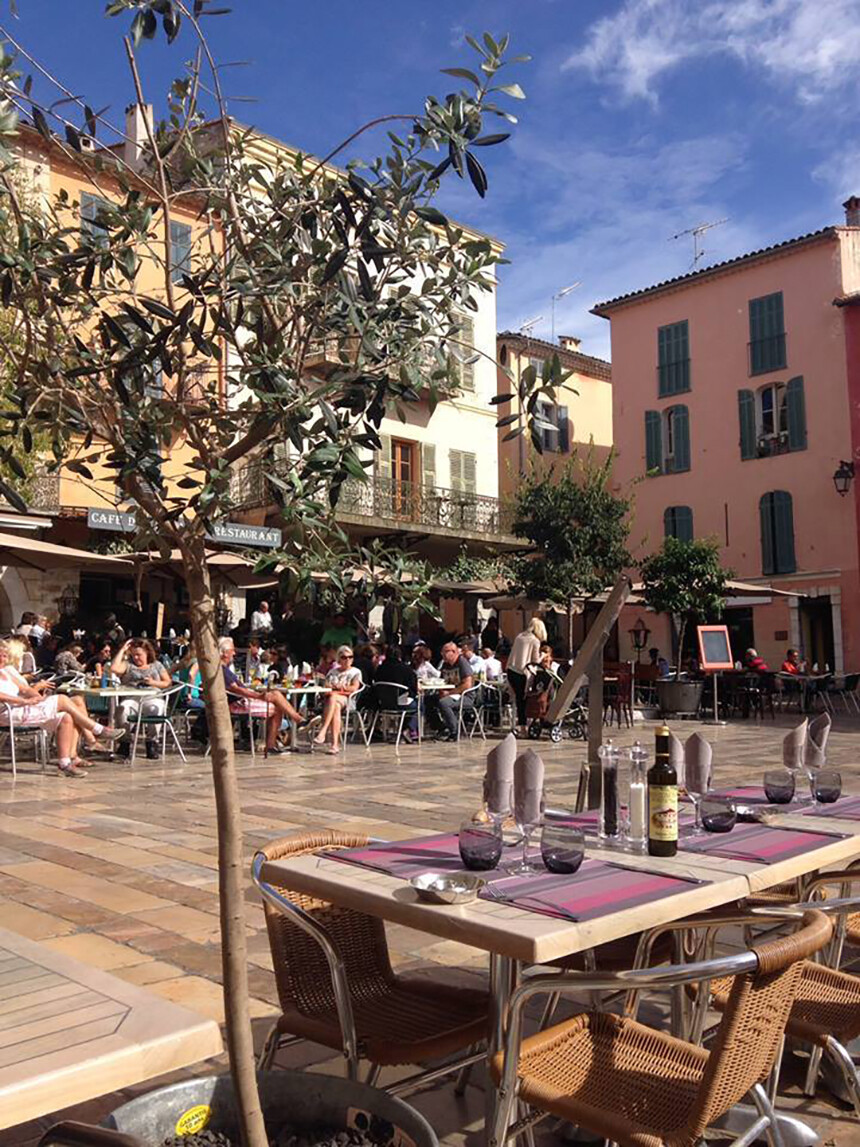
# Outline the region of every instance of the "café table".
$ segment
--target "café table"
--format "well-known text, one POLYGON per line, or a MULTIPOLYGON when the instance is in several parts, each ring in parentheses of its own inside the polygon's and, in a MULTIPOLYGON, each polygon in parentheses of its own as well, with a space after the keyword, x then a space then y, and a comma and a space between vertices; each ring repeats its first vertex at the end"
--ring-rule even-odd
MULTIPOLYGON (((273 683, 260 690, 261 693, 275 691, 280 692, 291 698, 298 697, 301 704, 301 698, 315 698, 329 695, 332 691, 329 687, 312 684, 304 684, 288 685, 281 683, 273 683)), ((291 722, 290 731, 290 751, 298 751, 297 736, 297 726, 291 722)))
MULTIPOLYGON (((770 864, 721 858, 711 854, 680 851, 674 858, 659 858, 606 848, 596 840, 587 840, 587 857, 658 875, 688 878, 692 883, 672 895, 579 921, 540 914, 503 902, 480 899, 464 904, 444 906, 422 902, 406 880, 378 870, 351 865, 330 856, 312 854, 264 863, 261 874, 263 880, 444 939, 457 941, 488 953, 491 1009, 488 1057, 502 1049, 509 1000, 523 966, 545 963, 742 899, 748 895, 831 865, 841 864, 860 856, 860 821, 832 823, 807 815, 798 827, 820 832, 845 833, 822 846, 770 864)), ((486 1127, 491 1127, 496 1095, 492 1087, 487 1090, 486 1127)))
POLYGON ((452 692, 454 686, 440 678, 418 678, 418 740, 420 745, 423 739, 424 727, 424 696, 438 694, 445 691, 452 692))
MULTIPOLYGON (((799 686, 802 710, 805 714, 811 712, 811 704, 814 697, 818 694, 819 686, 826 688, 827 683, 833 679, 833 673, 813 674, 795 674, 780 670, 776 675, 778 680, 783 683, 783 697, 788 696, 784 688, 785 684, 792 683, 799 686)), ((826 709, 826 699, 824 703, 826 709)))
MULTIPOLYGON (((117 704, 122 700, 132 698, 141 701, 157 697, 164 691, 159 688, 126 686, 96 687, 71 685, 67 687, 63 687, 57 692, 66 692, 72 695, 82 696, 86 698, 108 700, 108 726, 115 726, 117 704)), ((116 755, 112 750, 109 755, 111 759, 116 755)))
POLYGON ((221 1053, 222 1045, 218 1024, 115 977, 0 927, 0 1128, 11 1127, 122 1088, 129 1087, 221 1053))

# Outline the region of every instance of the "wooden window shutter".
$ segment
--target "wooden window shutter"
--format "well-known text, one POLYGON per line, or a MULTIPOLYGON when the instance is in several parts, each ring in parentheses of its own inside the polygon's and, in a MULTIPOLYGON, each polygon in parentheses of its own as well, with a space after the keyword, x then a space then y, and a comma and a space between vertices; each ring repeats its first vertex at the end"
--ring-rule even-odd
POLYGON ((791 494, 785 491, 775 491, 772 496, 774 531, 774 557, 775 573, 793 573, 796 569, 796 565, 793 522, 793 508, 791 494))
POLYGON ((664 529, 664 537, 675 537, 675 507, 667 507, 664 511, 663 519, 664 529))
POLYGON ((770 492, 762 496, 759 502, 762 561, 762 573, 769 576, 775 572, 774 559, 773 514, 773 496, 770 492))
POLYGON ((422 485, 427 489, 435 487, 436 483, 436 446, 432 443, 423 443, 421 447, 422 479, 422 485))
POLYGON ((385 480, 390 481, 392 477, 392 445, 390 435, 380 434, 381 448, 376 452, 374 457, 376 474, 378 478, 385 480))
POLYGON ((786 400, 788 443, 790 451, 804 450, 807 446, 807 436, 805 412, 804 382, 802 376, 798 376, 789 380, 786 387, 786 400))
POLYGON ((463 490, 463 453, 458 450, 450 449, 449 454, 450 488, 455 491, 459 491, 463 490))
MULTIPOLYGON (((460 317, 459 336, 461 345, 457 348, 459 355, 468 358, 474 354, 474 321, 470 316, 464 315, 460 317)), ((463 362, 460 369, 461 386, 464 391, 475 392, 475 364, 463 362)))
POLYGON ((465 493, 476 494, 477 488, 477 458, 476 454, 469 452, 462 452, 462 476, 463 484, 462 488, 465 493))
POLYGON ((666 397, 689 390, 689 325, 687 319, 679 322, 658 328, 658 397, 666 397))
POLYGON ((691 462, 690 447, 689 417, 688 408, 684 405, 678 405, 672 408, 674 412, 674 454, 672 466, 672 472, 689 471, 691 462))
POLYGON ((738 391, 738 399, 741 460, 748 460, 757 457, 756 444, 756 426, 755 397, 752 390, 745 389, 738 391))
POLYGON ((662 472, 662 423, 660 411, 645 411, 646 462, 646 469, 647 473, 662 472))
POLYGON ((675 532, 674 536, 681 541, 692 541, 694 536, 693 525, 693 516, 692 509, 687 506, 678 506, 674 507, 675 515, 675 532))

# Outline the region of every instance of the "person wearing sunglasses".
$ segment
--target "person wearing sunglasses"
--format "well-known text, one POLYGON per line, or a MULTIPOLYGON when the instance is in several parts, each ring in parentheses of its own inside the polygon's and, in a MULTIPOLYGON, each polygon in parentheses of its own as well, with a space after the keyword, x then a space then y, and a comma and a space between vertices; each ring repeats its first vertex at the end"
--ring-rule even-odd
POLYGON ((343 644, 337 651, 337 660, 326 676, 325 683, 331 692, 326 699, 322 723, 314 739, 314 744, 321 745, 325 743, 329 729, 331 729, 332 743, 328 751, 332 754, 337 754, 340 750, 342 716, 348 705, 352 703, 353 696, 362 686, 362 675, 360 670, 353 665, 354 657, 352 647, 343 644))

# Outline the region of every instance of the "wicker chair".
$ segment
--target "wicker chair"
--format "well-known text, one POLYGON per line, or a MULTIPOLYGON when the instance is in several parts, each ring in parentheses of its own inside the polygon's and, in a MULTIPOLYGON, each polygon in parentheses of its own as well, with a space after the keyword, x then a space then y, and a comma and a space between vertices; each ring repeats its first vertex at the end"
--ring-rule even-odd
MULTIPOLYGON (((804 914, 800 931, 767 942, 756 950, 695 964, 600 975, 536 976, 513 993, 505 1052, 494 1057, 490 1069, 501 1093, 492 1140, 503 1146, 511 1131, 525 1130, 532 1118, 512 1127, 512 1118, 517 1100, 571 1122, 627 1147, 694 1147, 707 1128, 750 1093, 760 1116, 753 1127, 770 1135, 776 1121, 773 1106, 762 1085, 775 1061, 805 959, 824 947, 832 936, 832 924, 824 914, 813 910, 804 914), (533 994, 556 991, 563 983, 568 990, 643 989, 711 980, 729 974, 734 980, 715 1041, 710 1051, 643 1025, 630 1018, 598 1012, 585 1013, 522 1041, 523 1009, 533 994)), ((752 1127, 742 1137, 747 1144, 754 1138, 752 1127)))
MULTIPOLYGON (((374 1078, 382 1066, 420 1063, 453 1055, 485 1040, 488 1029, 489 999, 485 992, 395 974, 391 967, 382 920, 285 888, 274 888, 262 879, 262 865, 268 861, 296 857, 323 849, 361 847, 369 843, 367 836, 322 830, 317 833, 287 837, 270 843, 254 857, 253 878, 261 891, 282 1014, 269 1033, 258 1064, 261 1070, 269 1067, 279 1046, 298 1037, 343 1051, 351 1078, 357 1078, 359 1058, 371 1062, 370 1078, 374 1078)), ((431 1076, 447 1074, 483 1057, 475 1053, 433 1072, 414 1077, 416 1085, 431 1076)), ((399 1093, 407 1089, 403 1080, 395 1088, 399 1093)))

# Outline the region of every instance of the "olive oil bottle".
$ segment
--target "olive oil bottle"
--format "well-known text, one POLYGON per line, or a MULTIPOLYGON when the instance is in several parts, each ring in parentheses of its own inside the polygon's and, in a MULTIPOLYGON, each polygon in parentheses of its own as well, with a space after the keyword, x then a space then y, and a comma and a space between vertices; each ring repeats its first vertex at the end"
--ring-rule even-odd
POLYGON ((677 773, 670 760, 670 729, 664 725, 656 730, 654 762, 647 774, 649 819, 648 826, 648 853, 654 856, 671 857, 676 855, 678 844, 678 786, 677 773))

